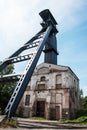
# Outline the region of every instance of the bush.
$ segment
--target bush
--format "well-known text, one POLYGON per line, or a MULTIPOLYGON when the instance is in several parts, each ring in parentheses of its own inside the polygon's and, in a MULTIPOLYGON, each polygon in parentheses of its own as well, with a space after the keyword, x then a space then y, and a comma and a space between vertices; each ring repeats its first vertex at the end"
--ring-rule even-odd
POLYGON ((87 109, 85 109, 77 111, 76 116, 76 118, 83 116, 87 116, 87 109))
POLYGON ((83 124, 87 124, 87 116, 82 116, 78 118, 73 120, 64 120, 64 123, 70 123, 83 124))
POLYGON ((77 121, 80 123, 86 122, 87 124, 87 116, 83 116, 78 118, 77 117, 77 121))

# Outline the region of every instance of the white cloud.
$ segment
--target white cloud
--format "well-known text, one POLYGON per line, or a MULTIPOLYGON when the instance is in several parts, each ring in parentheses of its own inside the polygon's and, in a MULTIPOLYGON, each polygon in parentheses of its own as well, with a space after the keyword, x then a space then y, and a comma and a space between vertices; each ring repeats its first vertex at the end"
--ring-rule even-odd
POLYGON ((60 34, 65 31, 66 31, 74 26, 78 23, 78 19, 76 17, 76 11, 81 8, 83 2, 79 0, 61 0, 63 1, 57 0, 51 0, 49 1, 45 0, 39 1, 41 0, 12 0, 4 1, 6 0, 1 0, 0 3, 0 39, 1 43, 0 54, 2 54, 4 49, 5 53, 2 55, 0 55, 0 59, 2 59, 8 56, 13 53, 13 51, 29 40, 33 34, 37 33, 38 30, 39 32, 40 27, 39 23, 41 20, 38 14, 38 13, 44 9, 49 8, 53 14, 55 18, 58 22, 59 24, 60 34))
POLYGON ((84 97, 87 96, 87 86, 83 86, 83 90, 82 88, 83 92, 84 97))

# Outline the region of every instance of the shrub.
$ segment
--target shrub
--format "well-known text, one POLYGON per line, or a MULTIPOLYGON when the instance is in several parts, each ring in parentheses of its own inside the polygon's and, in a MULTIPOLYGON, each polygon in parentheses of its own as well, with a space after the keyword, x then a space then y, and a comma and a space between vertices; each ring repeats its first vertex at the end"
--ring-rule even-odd
POLYGON ((76 116, 76 118, 83 116, 87 116, 87 109, 85 109, 77 111, 76 116))
POLYGON ((87 116, 82 116, 78 118, 73 120, 65 120, 62 122, 66 123, 70 123, 83 124, 87 124, 87 116))

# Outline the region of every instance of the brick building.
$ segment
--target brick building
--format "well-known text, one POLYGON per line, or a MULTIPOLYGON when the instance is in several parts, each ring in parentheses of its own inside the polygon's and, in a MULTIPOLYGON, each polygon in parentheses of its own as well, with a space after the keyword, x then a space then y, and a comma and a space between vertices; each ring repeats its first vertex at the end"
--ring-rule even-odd
POLYGON ((56 119, 54 120, 63 119, 70 119, 75 117, 75 112, 80 109, 80 104, 79 85, 79 80, 77 76, 75 74, 70 68, 70 67, 65 66, 55 65, 47 63, 43 63, 39 65, 38 65, 34 71, 30 83, 29 83, 21 101, 19 105, 17 110, 17 114, 22 116, 25 117, 30 117, 35 116, 44 117, 47 119, 56 119))

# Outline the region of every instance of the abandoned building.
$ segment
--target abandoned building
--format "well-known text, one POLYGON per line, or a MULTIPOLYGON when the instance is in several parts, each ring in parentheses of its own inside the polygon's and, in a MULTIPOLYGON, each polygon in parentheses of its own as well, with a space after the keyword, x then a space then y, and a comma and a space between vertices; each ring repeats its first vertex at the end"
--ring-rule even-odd
POLYGON ((70 119, 75 117, 75 113, 80 107, 79 102, 80 104, 79 93, 79 80, 78 78, 69 67, 68 67, 57 65, 50 64, 46 63, 41 63, 43 64, 38 65, 34 71, 33 75, 29 84, 28 85, 26 90, 20 103, 17 111, 18 115, 25 117, 39 116, 48 119, 70 119))

